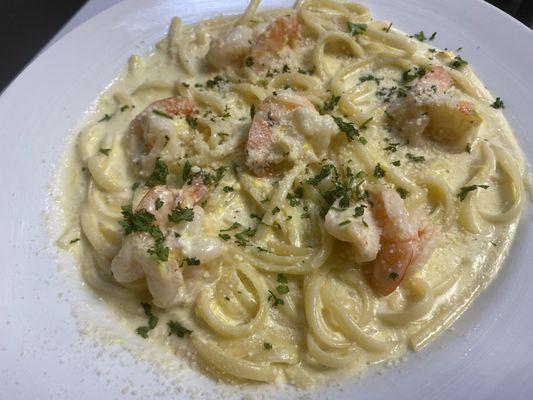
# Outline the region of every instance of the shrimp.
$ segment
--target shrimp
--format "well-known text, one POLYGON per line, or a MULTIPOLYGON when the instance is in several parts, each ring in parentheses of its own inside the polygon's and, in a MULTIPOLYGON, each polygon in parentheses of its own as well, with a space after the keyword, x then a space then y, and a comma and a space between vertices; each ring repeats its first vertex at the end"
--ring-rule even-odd
POLYGON ((476 111, 472 102, 460 98, 459 92, 455 89, 453 78, 443 67, 436 67, 433 71, 426 73, 416 84, 412 86, 405 98, 400 98, 393 102, 387 111, 391 117, 390 124, 399 134, 405 136, 409 140, 410 144, 419 145, 422 141, 423 136, 446 146, 452 151, 463 151, 467 144, 472 141, 482 120, 476 111))
POLYGON ((300 27, 296 15, 288 15, 278 18, 268 25, 264 32, 254 39, 250 48, 249 56, 253 61, 252 69, 257 73, 262 71, 269 66, 273 57, 277 56, 280 51, 287 45, 291 46, 299 39, 300 27))
POLYGON ((255 175, 260 177, 274 174, 277 167, 288 160, 298 157, 304 146, 303 140, 305 136, 310 138, 311 143, 317 153, 323 153, 329 145, 331 137, 338 133, 338 128, 329 114, 321 117, 312 104, 305 98, 289 90, 279 92, 276 96, 268 97, 258 106, 252 121, 245 147, 246 164, 255 175))
POLYGON ((223 37, 212 39, 206 58, 209 64, 216 69, 224 69, 230 66, 237 67, 242 67, 246 64, 245 60, 250 60, 254 63, 250 66, 254 72, 259 73, 266 69, 271 63, 273 57, 277 57, 279 53, 284 47, 288 45, 292 46, 299 38, 299 24, 295 15, 287 15, 276 19, 265 28, 262 32, 258 32, 259 26, 253 30, 245 25, 239 25, 230 30, 228 34, 223 37))
POLYGON ((156 101, 152 103, 133 119, 128 128, 127 145, 127 151, 130 158, 134 164, 140 166, 139 171, 142 176, 148 176, 153 170, 155 164, 155 160, 167 143, 168 139, 176 129, 175 122, 171 120, 173 116, 185 117, 195 115, 198 111, 194 104, 186 97, 171 97, 156 101))
POLYGON ((244 60, 248 53, 252 39, 253 32, 251 28, 243 25, 239 25, 234 28, 225 36, 216 38, 212 40, 207 54, 206 59, 212 67, 222 70, 229 66, 238 66, 244 64, 244 60))
POLYGON ((120 283, 130 283, 145 277, 149 292, 152 294, 154 304, 165 309, 191 298, 191 292, 194 288, 187 286, 186 276, 198 273, 190 270, 186 267, 182 267, 184 258, 196 258, 201 265, 218 257, 221 252, 221 246, 218 239, 204 237, 201 233, 203 217, 203 208, 196 206, 205 196, 208 190, 198 175, 193 178, 190 184, 185 186, 181 189, 171 189, 164 186, 157 186, 148 190, 139 201, 136 211, 145 210, 154 216, 153 225, 160 230, 170 254, 167 261, 160 261, 150 254, 155 242, 154 238, 150 234, 143 232, 134 232, 124 237, 122 247, 111 263, 111 270, 115 279, 120 283), (171 222, 169 217, 175 208, 182 211, 186 208, 192 207, 192 216, 170 226, 171 222))
POLYGON ((370 283, 377 292, 385 296, 393 292, 399 285, 407 273, 413 273, 428 261, 435 247, 435 231, 421 214, 410 214, 405 207, 404 202, 396 191, 383 185, 377 185, 369 188, 373 205, 372 211, 382 230, 380 249, 375 260, 368 264, 367 275, 370 283))
POLYGON ((352 256, 355 261, 364 263, 365 272, 372 287, 379 293, 385 296, 393 292, 399 285, 407 273, 413 273, 428 261, 435 247, 434 230, 421 214, 409 214, 401 197, 392 189, 383 185, 375 185, 368 188, 370 195, 370 201, 366 201, 355 204, 345 210, 340 210, 334 206, 327 213, 324 226, 328 233, 340 240, 352 244, 352 256), (354 211, 361 207, 365 210, 355 215, 354 211))
POLYGON ((327 232, 339 240, 350 243, 352 248, 349 254, 356 262, 367 262, 375 259, 380 249, 380 243, 381 229, 378 225, 373 214, 365 211, 370 209, 370 203, 365 201, 354 204, 345 209, 339 208, 339 200, 337 200, 326 214, 325 219, 324 226, 327 232), (355 217, 357 210, 363 210, 362 215, 355 217))

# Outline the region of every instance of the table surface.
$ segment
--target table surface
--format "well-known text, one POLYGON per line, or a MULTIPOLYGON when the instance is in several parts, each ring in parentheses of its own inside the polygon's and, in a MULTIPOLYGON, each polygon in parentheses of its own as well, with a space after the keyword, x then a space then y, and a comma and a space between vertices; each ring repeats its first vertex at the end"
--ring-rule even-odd
POLYGON ((86 4, 83 6, 78 11, 49 42, 42 51, 58 40, 63 36, 92 17, 103 11, 108 8, 122 1, 123 0, 88 0, 86 4))

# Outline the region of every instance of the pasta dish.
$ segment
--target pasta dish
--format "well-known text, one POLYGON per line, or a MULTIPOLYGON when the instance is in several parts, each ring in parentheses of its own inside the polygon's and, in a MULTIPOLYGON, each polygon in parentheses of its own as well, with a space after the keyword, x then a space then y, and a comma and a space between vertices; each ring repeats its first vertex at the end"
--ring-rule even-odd
POLYGON ((488 92, 461 54, 431 46, 439 33, 404 34, 387 21, 375 20, 365 5, 333 0, 300 0, 293 8, 258 12, 259 0, 252 0, 242 15, 218 17, 189 26, 173 17, 167 34, 148 57, 131 56, 126 72, 100 96, 81 130, 67 162, 70 190, 64 200, 75 216, 59 244, 77 253, 86 283, 125 317, 140 346, 150 342, 178 351, 177 357, 190 356, 206 373, 231 382, 285 382, 307 388, 340 371, 361 371, 372 364, 399 358, 407 350, 418 351, 447 329, 495 276, 511 244, 524 203, 524 159, 502 112, 505 103, 488 92))

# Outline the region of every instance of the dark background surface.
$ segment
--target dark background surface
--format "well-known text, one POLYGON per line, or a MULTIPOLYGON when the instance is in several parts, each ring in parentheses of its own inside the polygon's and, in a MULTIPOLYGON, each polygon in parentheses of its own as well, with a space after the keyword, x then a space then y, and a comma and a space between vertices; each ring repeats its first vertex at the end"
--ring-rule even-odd
MULTIPOLYGON (((86 0, 0 0, 0 37, 4 39, 0 51, 0 92, 8 85, 76 12, 80 8, 85 4, 86 0)), ((486 0, 518 19, 531 28, 533 28, 533 0, 486 0)))

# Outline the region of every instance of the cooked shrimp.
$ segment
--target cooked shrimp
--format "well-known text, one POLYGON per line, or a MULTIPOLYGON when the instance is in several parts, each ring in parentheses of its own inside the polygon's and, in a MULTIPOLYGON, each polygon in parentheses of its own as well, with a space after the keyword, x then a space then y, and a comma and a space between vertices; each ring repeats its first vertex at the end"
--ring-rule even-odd
POLYGON ((127 146, 128 153, 133 163, 140 166, 140 175, 147 176, 152 172, 155 164, 155 160, 167 143, 168 139, 176 129, 175 123, 171 118, 175 116, 186 117, 196 114, 198 111, 194 104, 186 97, 172 97, 153 102, 134 118, 128 127, 127 146))
POLYGON ((469 101, 461 99, 459 92, 455 89, 453 79, 449 73, 442 67, 437 67, 432 71, 426 74, 410 89, 406 97, 398 99, 389 106, 388 112, 391 117, 390 125, 401 135, 406 136, 411 144, 418 145, 424 136, 434 141, 445 145, 453 151, 462 151, 468 143, 472 141, 482 120, 476 111, 473 104, 469 101))
POLYGON ((328 233, 339 240, 346 242, 351 243, 352 248, 349 254, 356 262, 367 262, 375 259, 380 249, 380 243, 381 229, 378 225, 372 212, 370 212, 370 204, 365 201, 354 204, 344 210, 339 208, 339 201, 336 201, 325 216, 325 220, 324 227, 328 233), (356 217, 356 210, 362 210, 363 214, 356 217))
POLYGON ((392 189, 382 185, 376 185, 368 188, 371 196, 370 200, 353 204, 344 210, 339 210, 337 202, 328 212, 325 218, 325 229, 333 236, 342 241, 350 243, 352 247, 349 254, 358 262, 364 262, 368 278, 373 288, 382 295, 387 295, 393 292, 400 283, 408 271, 412 274, 419 267, 425 264, 431 255, 434 247, 434 231, 422 216, 413 215, 408 212, 401 197, 392 189), (360 213, 354 213, 358 208, 360 213))
POLYGON ((377 292, 385 296, 393 292, 399 285, 407 273, 413 273, 427 262, 431 255, 435 245, 434 230, 421 215, 410 214, 405 207, 404 202, 396 191, 383 185, 377 185, 369 188, 373 204, 372 211, 382 230, 380 245, 380 249, 375 260, 368 264, 368 277, 371 284, 377 292))
POLYGON ((209 49, 206 58, 211 65, 217 69, 224 69, 229 66, 242 66, 249 50, 253 32, 251 28, 243 25, 239 25, 234 28, 225 36, 216 38, 211 41, 209 49))
POLYGON ((186 285, 183 273, 189 269, 180 268, 184 258, 196 258, 201 264, 211 261, 221 254, 221 243, 216 239, 202 236, 201 231, 203 216, 202 208, 194 205, 201 201, 209 189, 204 185, 200 177, 196 176, 189 185, 185 186, 181 189, 170 189, 164 186, 158 186, 150 189, 143 195, 135 211, 143 209, 147 211, 155 217, 153 225, 159 228, 164 238, 164 244, 168 246, 170 255, 167 261, 161 262, 149 254, 154 245, 154 238, 145 232, 135 232, 124 237, 122 248, 112 261, 111 270, 116 280, 121 283, 128 283, 145 278, 155 305, 164 308, 172 306, 189 298, 191 288, 185 289, 186 285), (188 208, 193 207, 193 215, 191 220, 186 219, 170 227, 169 216, 175 207, 188 208))
POLYGON ((278 18, 268 25, 264 32, 259 35, 252 43, 249 54, 253 61, 252 69, 256 72, 260 72, 269 67, 273 57, 276 57, 281 50, 287 45, 291 46, 299 39, 299 23, 295 15, 288 15, 278 18))
POLYGON ((247 142, 245 146, 246 164, 256 176, 266 176, 275 173, 275 167, 287 160, 296 158, 303 147, 303 141, 305 137, 309 137, 316 152, 321 153, 328 147, 332 136, 338 133, 338 128, 329 115, 320 116, 312 104, 306 98, 287 90, 279 92, 276 96, 268 97, 258 106, 249 131, 247 142))

